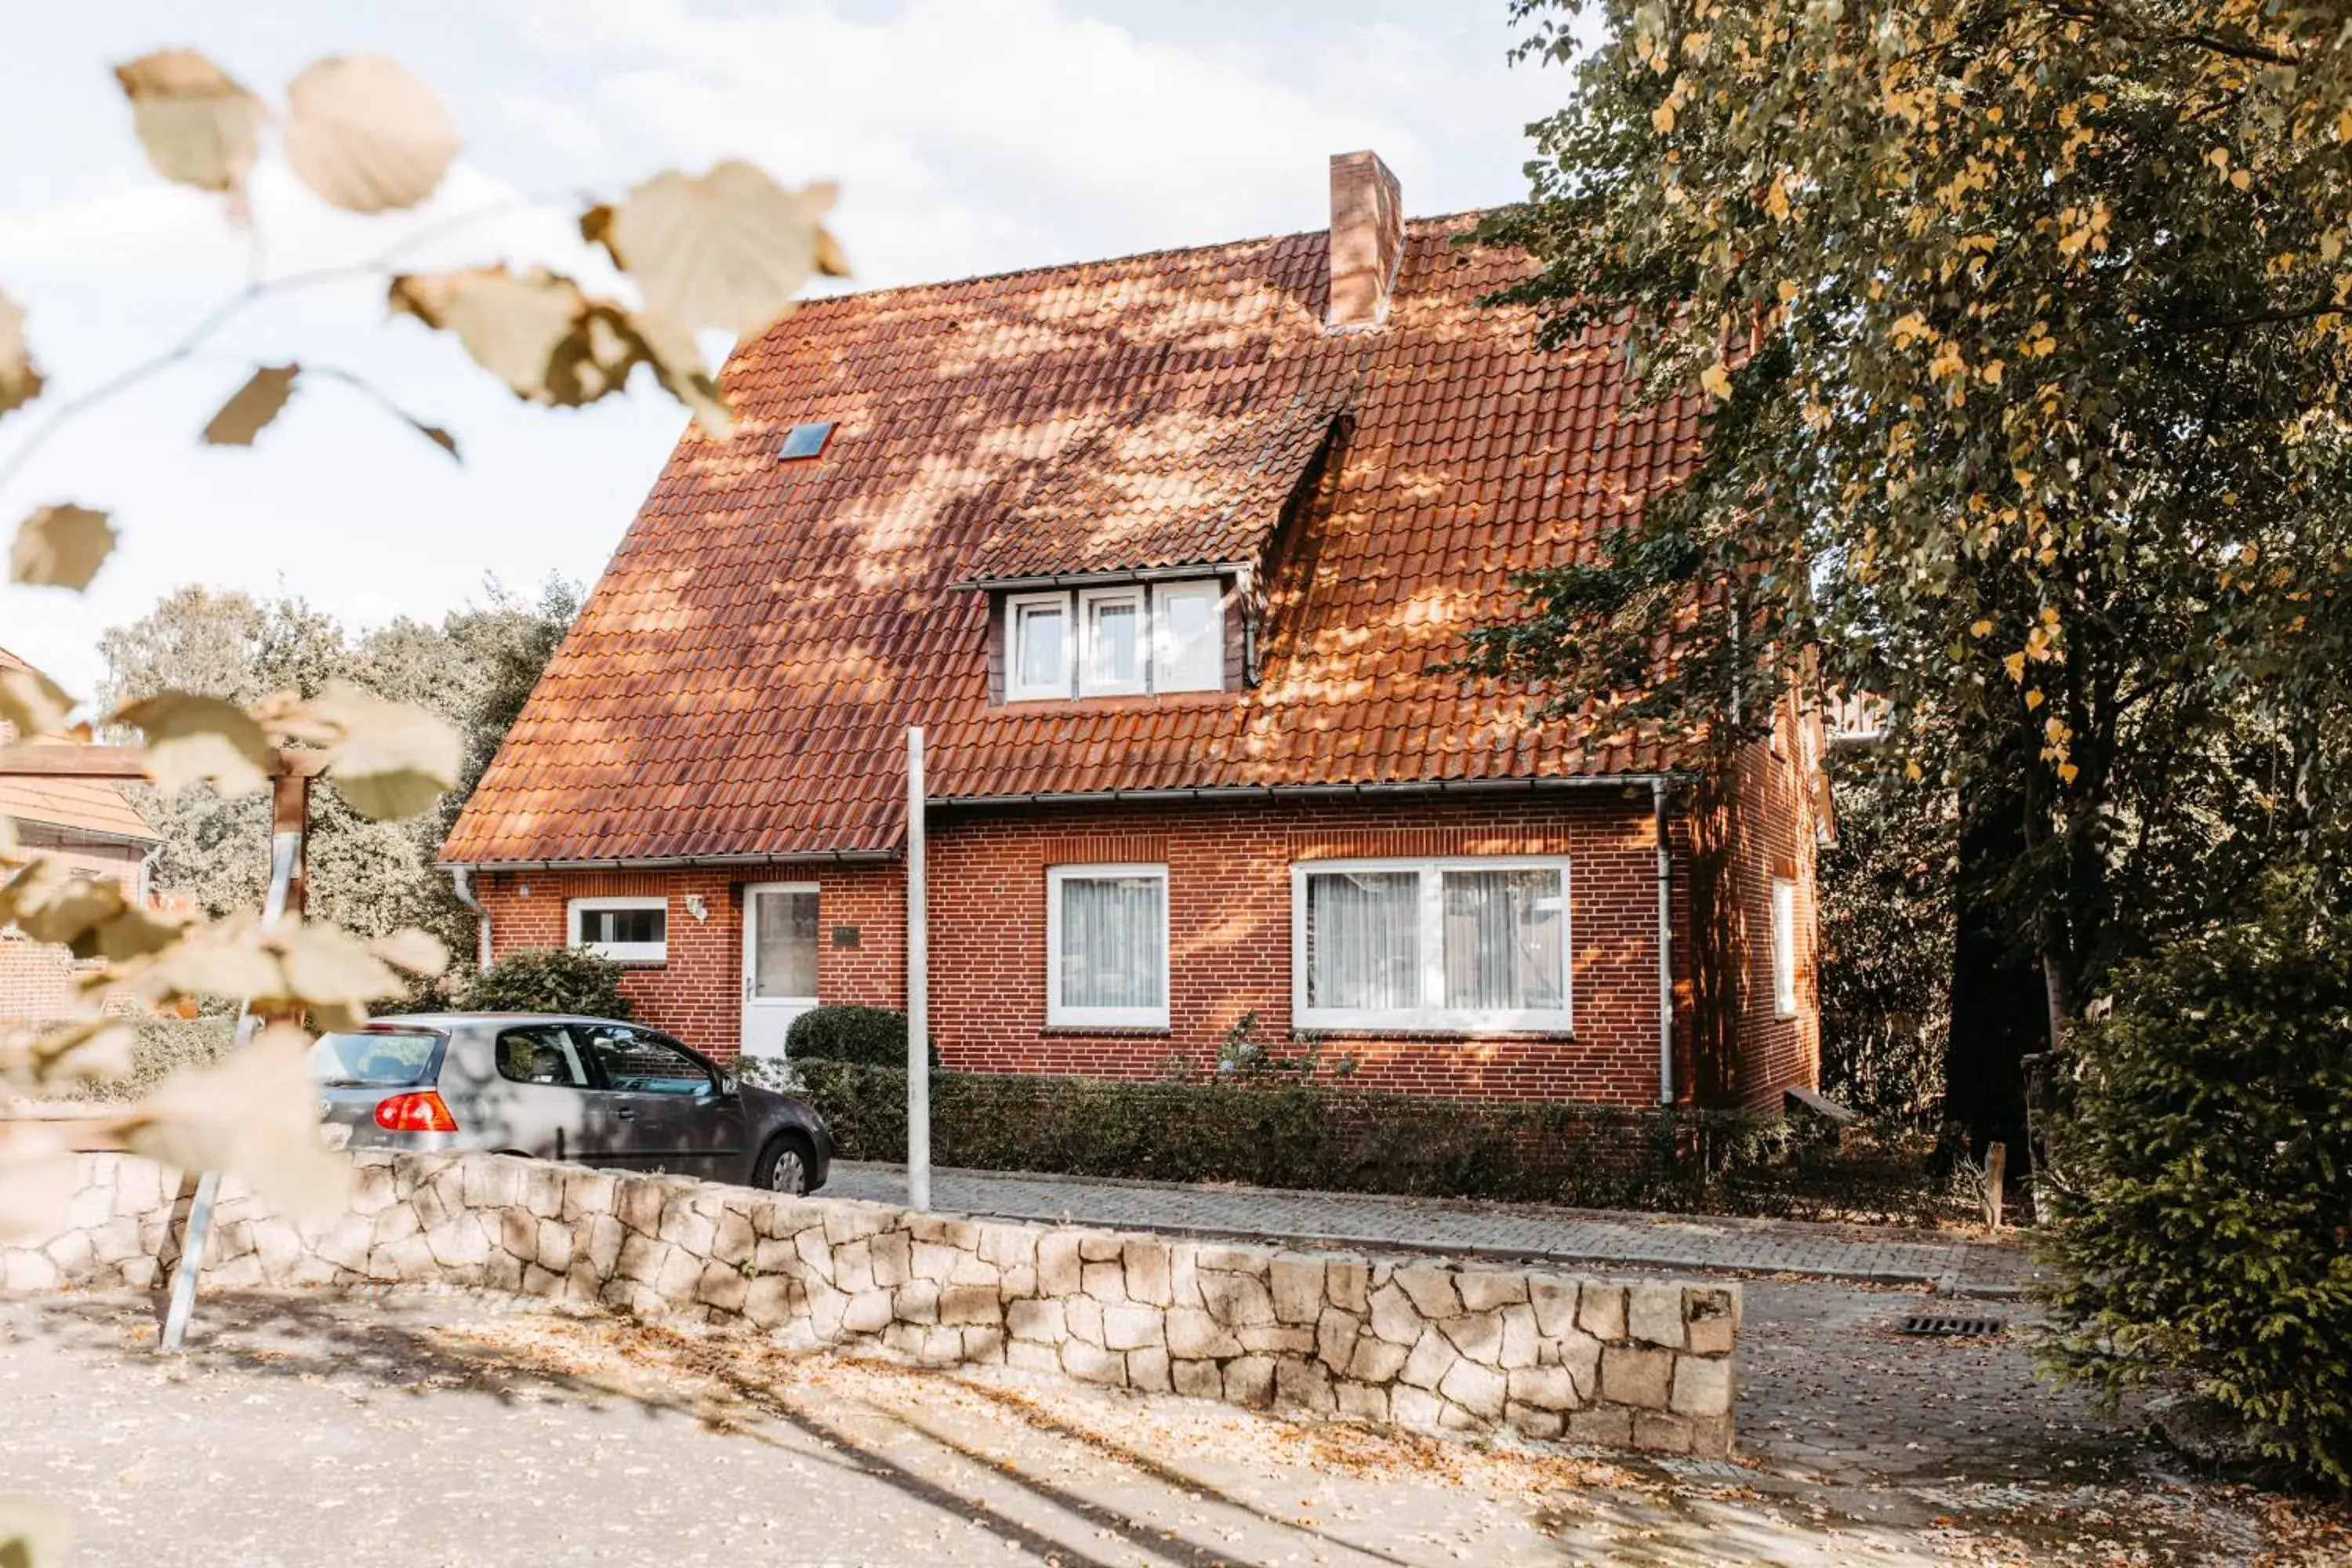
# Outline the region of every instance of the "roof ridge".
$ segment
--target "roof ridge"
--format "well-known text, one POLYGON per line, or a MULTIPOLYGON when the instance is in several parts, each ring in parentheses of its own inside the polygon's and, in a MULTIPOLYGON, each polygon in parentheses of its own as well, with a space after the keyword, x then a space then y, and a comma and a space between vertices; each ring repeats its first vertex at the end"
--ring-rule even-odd
MULTIPOLYGON (((994 283, 1051 273, 1151 260, 1178 256, 1203 256, 1328 235, 1326 227, 1272 233, 1204 244, 1168 246, 1104 257, 1079 258, 917 282, 903 283, 814 297, 800 301, 792 314, 845 300, 871 301, 893 296, 943 290, 971 284, 994 283)), ((1467 208, 1403 219, 1405 232, 1447 225, 1496 210, 1493 208, 1467 208)))

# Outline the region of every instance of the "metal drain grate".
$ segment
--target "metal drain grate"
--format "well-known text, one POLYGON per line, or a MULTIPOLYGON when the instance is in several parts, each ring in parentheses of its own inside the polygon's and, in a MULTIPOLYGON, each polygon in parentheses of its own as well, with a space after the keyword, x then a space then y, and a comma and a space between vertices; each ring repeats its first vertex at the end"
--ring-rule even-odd
POLYGON ((1905 1318, 1897 1331, 1908 1335, 1960 1338, 1990 1336, 2002 1332, 2007 1325, 2002 1320, 1987 1317, 1963 1317, 1935 1314, 1916 1314, 1905 1318))

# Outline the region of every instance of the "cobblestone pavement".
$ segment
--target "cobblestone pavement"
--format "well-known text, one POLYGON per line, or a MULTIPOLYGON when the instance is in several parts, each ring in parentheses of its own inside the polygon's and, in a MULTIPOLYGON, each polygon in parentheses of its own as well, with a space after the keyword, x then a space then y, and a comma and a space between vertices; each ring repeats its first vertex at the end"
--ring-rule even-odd
MULTIPOLYGON (((1899 1228, 1567 1209, 1540 1205, 1273 1190, 1241 1186, 1116 1181, 944 1169, 932 1173, 933 1206, 955 1213, 1238 1237, 1427 1250, 1444 1254, 1790 1275, 1888 1283, 1922 1283, 1965 1293, 2010 1294, 2028 1268, 2021 1247, 1899 1228)), ((903 1203, 906 1190, 903 1166, 837 1162, 823 1195, 903 1203)))
POLYGON ((1741 1420, 1764 1435, 1746 1463, 1616 1461, 1540 1445, 1438 1440, 1260 1415, 1205 1403, 786 1355, 749 1339, 710 1339, 460 1292, 208 1297, 186 1358, 153 1355, 152 1305, 141 1296, 70 1294, 0 1300, 0 1489, 49 1497, 77 1517, 79 1568, 188 1564, 495 1567, 655 1561, 668 1568, 1042 1563, 1087 1568, 1311 1563, 1361 1568, 1432 1564, 2343 1562, 2333 1518, 2166 1479, 2076 1403, 2035 1395, 2014 1344, 1902 1348, 1874 1338, 1909 1293, 1822 1281, 1760 1281, 1748 1321, 1757 1354, 1741 1420))

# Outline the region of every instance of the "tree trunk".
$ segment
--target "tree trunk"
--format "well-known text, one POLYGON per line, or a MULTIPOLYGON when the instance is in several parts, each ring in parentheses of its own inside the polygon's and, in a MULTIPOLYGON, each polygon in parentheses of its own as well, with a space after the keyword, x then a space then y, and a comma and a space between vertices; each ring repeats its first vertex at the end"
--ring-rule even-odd
POLYGON ((2049 994, 2040 965, 2038 931, 2016 874, 2027 850, 2024 794, 2005 781, 1999 767, 1987 767, 1988 781, 1969 786, 1961 793, 1949 1028, 1945 1064, 1945 1116, 1962 1131, 1970 1158, 1979 1158, 1989 1142, 2002 1142, 2013 1150, 2026 1149, 2024 1058, 2047 1044, 2049 994))

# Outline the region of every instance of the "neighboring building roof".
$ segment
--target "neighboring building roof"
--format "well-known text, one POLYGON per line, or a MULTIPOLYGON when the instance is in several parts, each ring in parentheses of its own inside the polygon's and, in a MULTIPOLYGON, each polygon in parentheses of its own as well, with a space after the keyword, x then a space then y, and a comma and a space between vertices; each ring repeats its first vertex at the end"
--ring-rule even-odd
MULTIPOLYGON (((0 816, 76 832, 145 843, 157 842, 161 837, 133 807, 120 787, 105 780, 47 776, 0 776, 0 816)), ((26 661, 0 648, 0 668, 25 668, 26 661)), ((0 721, 0 745, 13 744, 17 738, 13 726, 0 721)), ((42 737, 38 743, 65 745, 79 743, 61 737, 42 737)))
POLYGON ((1318 232, 812 301, 738 353, 725 373, 740 427, 730 444, 685 436, 442 851, 457 863, 780 857, 894 850, 903 837, 905 728, 925 724, 933 798, 1489 781, 1646 773, 1668 764, 1658 747, 1529 722, 1526 693, 1470 688, 1433 668, 1461 653, 1465 630, 1517 611, 1516 572, 1588 558, 1600 533, 1687 471, 1698 435, 1695 403, 1632 404, 1622 342, 1603 332, 1554 353, 1537 350, 1529 314, 1479 302, 1528 270, 1524 258, 1457 245, 1470 219, 1410 223, 1387 319, 1372 331, 1326 330, 1328 235, 1318 232), (1347 437, 1307 513, 1273 549, 1259 684, 1244 691, 990 706, 986 596, 960 584, 1255 557, 1340 406, 1347 437), (837 422, 822 459, 775 461, 782 433, 808 419, 837 422))

